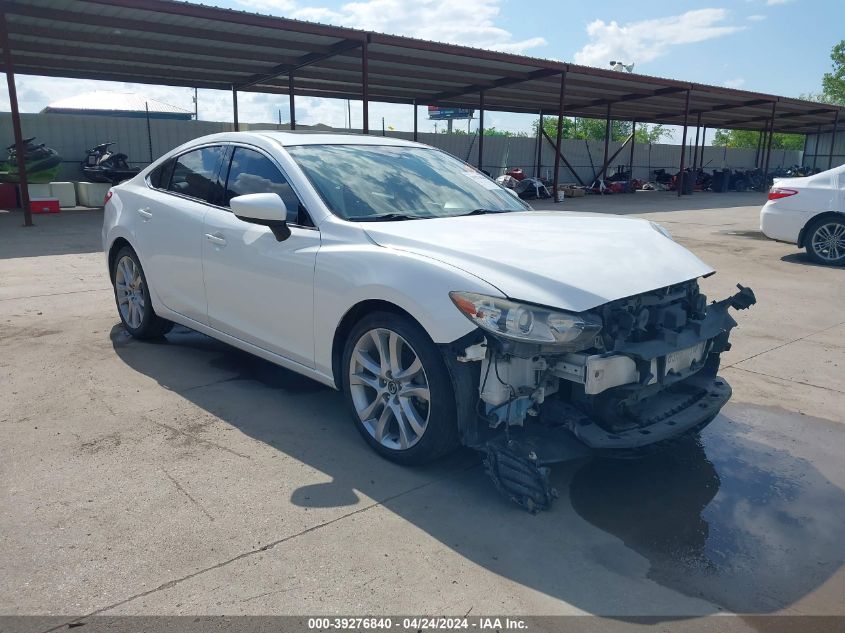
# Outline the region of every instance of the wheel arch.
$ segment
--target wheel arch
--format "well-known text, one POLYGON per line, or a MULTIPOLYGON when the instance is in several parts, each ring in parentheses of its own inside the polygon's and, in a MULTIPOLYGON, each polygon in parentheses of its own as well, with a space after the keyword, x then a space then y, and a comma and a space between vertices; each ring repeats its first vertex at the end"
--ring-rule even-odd
MULTIPOLYGON (((480 373, 480 363, 462 363, 457 360, 458 354, 469 345, 484 339, 479 330, 473 327, 470 332, 450 343, 444 344, 433 343, 439 350, 446 370, 451 380, 455 399, 457 428, 461 444, 466 445, 475 445, 479 438, 476 415, 476 406, 480 373)), ((344 315, 335 331, 332 347, 332 376, 337 389, 342 391, 342 360, 347 337, 358 322, 366 316, 375 312, 387 312, 406 317, 428 334, 422 323, 406 310, 392 302, 380 299, 367 299, 359 302, 350 308, 344 315)))
POLYGON ((135 250, 131 243, 126 238, 119 236, 114 240, 109 248, 108 255, 108 267, 110 279, 114 269, 115 261, 117 254, 122 248, 127 246, 135 250))
POLYGON ((367 299, 357 303, 348 310, 340 320, 333 336, 331 361, 332 365, 332 376, 337 389, 341 389, 342 358, 347 338, 356 324, 367 315, 376 312, 389 312, 406 317, 421 327, 425 331, 423 325, 406 310, 392 302, 380 299, 367 299))
POLYGON ((826 211, 813 216, 805 224, 800 231, 798 236, 797 245, 800 249, 806 246, 805 241, 808 229, 817 222, 829 219, 836 219, 841 220, 845 219, 845 213, 837 211, 826 211))

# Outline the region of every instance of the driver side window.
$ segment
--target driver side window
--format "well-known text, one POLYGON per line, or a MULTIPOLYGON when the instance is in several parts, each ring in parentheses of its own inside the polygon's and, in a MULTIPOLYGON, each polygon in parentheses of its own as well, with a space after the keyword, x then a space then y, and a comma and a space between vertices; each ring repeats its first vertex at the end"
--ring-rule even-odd
POLYGON ((223 205, 228 207, 232 198, 237 196, 256 193, 277 193, 284 202, 287 209, 287 223, 303 226, 313 226, 307 213, 287 180, 273 162, 259 152, 239 146, 234 148, 226 182, 223 205))

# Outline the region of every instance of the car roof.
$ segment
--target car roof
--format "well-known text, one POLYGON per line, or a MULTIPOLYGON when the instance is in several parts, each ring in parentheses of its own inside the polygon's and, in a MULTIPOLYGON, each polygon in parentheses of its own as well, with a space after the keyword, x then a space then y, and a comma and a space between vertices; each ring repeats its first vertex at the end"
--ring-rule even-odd
POLYGON ((226 132, 209 135, 195 139, 192 144, 218 141, 223 142, 246 142, 267 139, 285 147, 302 145, 331 144, 337 145, 341 144, 422 147, 429 147, 423 144, 399 138, 375 135, 336 133, 297 132, 268 130, 253 130, 242 132, 226 132))

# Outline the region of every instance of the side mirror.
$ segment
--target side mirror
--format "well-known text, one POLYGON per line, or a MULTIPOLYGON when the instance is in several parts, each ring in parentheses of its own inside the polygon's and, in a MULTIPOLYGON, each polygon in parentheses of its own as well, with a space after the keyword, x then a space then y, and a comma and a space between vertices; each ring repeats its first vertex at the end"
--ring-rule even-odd
POLYGON ((290 237, 291 232, 286 223, 287 213, 286 205, 279 195, 274 193, 256 193, 237 196, 230 200, 230 206, 235 216, 244 221, 269 227, 278 241, 284 241, 290 237))

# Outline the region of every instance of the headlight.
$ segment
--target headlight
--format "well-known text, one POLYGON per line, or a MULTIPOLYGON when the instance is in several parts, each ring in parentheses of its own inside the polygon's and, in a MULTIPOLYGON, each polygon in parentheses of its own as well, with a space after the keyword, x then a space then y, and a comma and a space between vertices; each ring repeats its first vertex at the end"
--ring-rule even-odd
POLYGON ((673 240, 671 233, 666 228, 659 224, 652 221, 648 221, 653 229, 660 233, 664 236, 671 240, 673 240))
POLYGON ((601 323, 599 319, 590 315, 570 313, 470 292, 462 292, 452 291, 449 296, 458 309, 475 324, 484 330, 502 338, 522 342, 546 345, 553 345, 569 351, 578 351, 592 347, 596 334, 601 330, 601 323))

